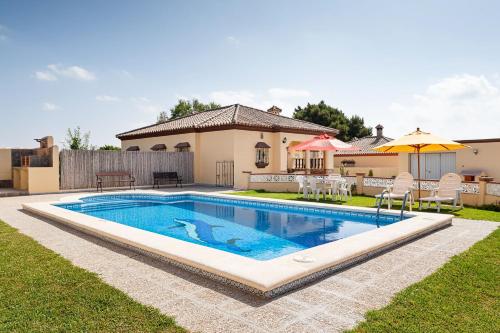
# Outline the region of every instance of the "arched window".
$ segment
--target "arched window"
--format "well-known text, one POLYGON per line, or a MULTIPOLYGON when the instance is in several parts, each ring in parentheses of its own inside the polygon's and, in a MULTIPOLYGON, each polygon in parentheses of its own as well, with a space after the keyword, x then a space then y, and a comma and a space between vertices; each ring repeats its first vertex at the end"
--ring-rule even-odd
POLYGON ((189 142, 182 142, 175 145, 176 152, 189 152, 190 150, 190 146, 189 142))
POLYGON ((255 145, 256 153, 256 160, 255 165, 259 168, 263 168, 269 165, 269 152, 270 146, 264 142, 259 142, 255 145))
POLYGON ((126 149, 127 152, 140 151, 140 150, 139 146, 131 146, 126 149))
POLYGON ((152 152, 153 151, 166 151, 167 149, 166 145, 164 144, 156 144, 151 147, 152 152))

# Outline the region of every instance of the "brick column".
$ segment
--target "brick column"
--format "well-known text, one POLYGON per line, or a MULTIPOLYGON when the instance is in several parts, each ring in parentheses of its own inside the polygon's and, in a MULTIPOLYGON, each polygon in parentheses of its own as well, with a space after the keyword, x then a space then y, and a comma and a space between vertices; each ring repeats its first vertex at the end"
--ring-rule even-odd
POLYGON ((477 201, 478 206, 483 206, 485 203, 486 191, 487 183, 492 181, 493 179, 493 177, 480 176, 479 179, 479 196, 478 203, 477 201))
POLYGON ((362 195, 364 192, 364 179, 365 173, 356 173, 356 193, 360 195, 362 195))

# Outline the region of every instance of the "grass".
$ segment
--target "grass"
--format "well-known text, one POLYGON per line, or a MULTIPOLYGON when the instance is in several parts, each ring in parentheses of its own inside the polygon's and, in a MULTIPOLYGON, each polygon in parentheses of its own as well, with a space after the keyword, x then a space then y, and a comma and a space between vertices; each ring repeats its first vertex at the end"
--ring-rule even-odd
MULTIPOLYGON (((492 207, 488 207, 488 209, 484 209, 472 207, 467 207, 467 206, 460 210, 452 210, 452 206, 443 205, 440 212, 444 213, 451 214, 464 219, 484 220, 500 222, 500 212, 492 210, 492 207)), ((248 196, 272 198, 278 199, 308 201, 303 198, 301 194, 285 192, 268 192, 260 190, 248 190, 250 191, 234 192, 227 193, 230 194, 244 196, 248 196)), ((325 201, 320 200, 320 202, 354 206, 375 207, 375 198, 366 196, 354 196, 345 202, 339 201, 333 201, 329 199, 325 201)), ((430 209, 424 209, 421 211, 437 212, 433 205, 430 209)), ((399 210, 402 206, 396 202, 393 206, 393 208, 399 210)), ((416 202, 413 209, 418 210, 418 205, 416 202)))
POLYGON ((454 257, 434 274, 398 293, 389 305, 382 309, 368 312, 366 316, 366 320, 350 332, 362 333, 369 332, 500 332, 500 270, 500 231, 498 229, 487 238, 477 243, 467 251, 454 257))
POLYGON ((122 292, 104 283, 95 274, 74 266, 70 262, 4 223, 0 220, 0 332, 138 332, 186 332, 181 327, 177 326, 172 318, 162 315, 157 309, 139 304, 122 292))
MULTIPOLYGON (((366 320, 349 333, 416 332, 500 332, 500 283, 500 230, 498 229, 487 238, 477 243, 467 251, 454 257, 436 272, 423 280, 409 287, 398 293, 389 305, 379 310, 369 311, 366 315, 366 320)), ((496 211, 467 207, 459 211, 453 212, 448 208, 443 207, 442 212, 469 219, 500 221, 500 212, 496 211)), ((295 193, 275 193, 260 191, 244 191, 230 194, 293 200, 305 200, 295 193)), ((374 197, 354 196, 351 200, 344 202, 335 202, 339 204, 373 207, 375 203, 374 197)))

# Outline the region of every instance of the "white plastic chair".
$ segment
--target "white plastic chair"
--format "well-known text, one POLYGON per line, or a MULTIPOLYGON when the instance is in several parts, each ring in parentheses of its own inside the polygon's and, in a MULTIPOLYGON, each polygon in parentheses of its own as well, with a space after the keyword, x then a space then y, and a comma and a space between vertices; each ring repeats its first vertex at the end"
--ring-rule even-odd
POLYGON ((298 194, 300 194, 302 192, 305 197, 307 194, 306 178, 302 175, 298 175, 297 177, 296 175, 296 180, 299 186, 298 189, 298 194))
MULTIPOLYGON (((413 194, 412 192, 413 188, 413 184, 414 178, 410 173, 406 172, 401 172, 395 179, 393 185, 391 185, 386 189, 390 192, 386 193, 383 193, 383 199, 387 200, 388 204, 388 209, 391 209, 392 201, 396 199, 403 200, 406 192, 410 190, 410 211, 412 210, 413 200, 413 194)), ((374 196, 378 199, 382 196, 382 194, 378 194, 374 196)))
POLYGON ((430 207, 431 202, 436 202, 437 212, 440 212, 441 204, 443 202, 452 202, 454 210, 455 209, 459 200, 460 202, 460 208, 463 208, 463 202, 461 194, 461 185, 462 181, 460 175, 453 173, 449 173, 442 176, 439 182, 438 188, 432 191, 430 197, 424 197, 419 199, 420 203, 418 208, 421 209, 423 200, 428 202, 427 208, 431 208, 430 207))
POLYGON ((341 201, 344 197, 346 202, 350 197, 352 200, 352 185, 348 183, 344 180, 345 181, 340 182, 338 187, 338 191, 341 201))
POLYGON ((311 176, 307 178, 308 185, 307 183, 306 189, 307 193, 304 192, 307 199, 308 197, 309 199, 309 193, 313 194, 314 198, 318 201, 319 201, 319 195, 321 191, 325 199, 325 191, 324 187, 318 185, 319 182, 317 178, 313 176, 311 176))
POLYGON ((343 180, 340 174, 332 174, 328 176, 327 177, 325 181, 328 185, 328 194, 332 196, 332 200, 335 200, 339 195, 339 182, 343 180))

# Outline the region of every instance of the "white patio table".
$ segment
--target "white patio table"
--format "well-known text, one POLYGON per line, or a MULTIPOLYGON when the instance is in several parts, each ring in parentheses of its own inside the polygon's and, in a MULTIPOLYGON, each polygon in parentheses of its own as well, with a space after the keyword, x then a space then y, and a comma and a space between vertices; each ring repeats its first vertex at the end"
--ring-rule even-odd
MULTIPOLYGON (((341 183, 345 183, 347 181, 343 178, 339 177, 328 178, 322 177, 310 176, 307 178, 312 177, 316 178, 317 182, 316 181, 316 186, 320 187, 321 191, 323 195, 323 199, 326 200, 326 196, 327 190, 330 195, 332 195, 332 201, 334 198, 334 194, 336 198, 338 194, 338 193, 337 189, 341 183)), ((307 191, 307 186, 305 186, 304 189, 304 197, 310 198, 309 197, 307 191)))

